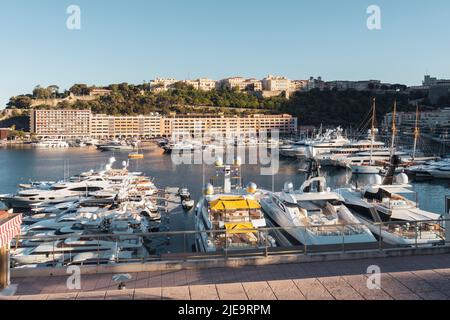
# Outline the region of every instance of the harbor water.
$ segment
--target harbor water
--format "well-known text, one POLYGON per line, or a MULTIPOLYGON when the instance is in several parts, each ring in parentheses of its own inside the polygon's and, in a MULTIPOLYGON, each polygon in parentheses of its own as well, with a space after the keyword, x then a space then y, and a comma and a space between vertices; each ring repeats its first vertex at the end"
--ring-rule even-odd
MULTIPOLYGON (((27 147, 21 148, 4 148, 0 150, 0 193, 15 193, 19 183, 27 183, 31 180, 36 181, 44 180, 49 181, 61 180, 75 174, 93 169, 102 169, 112 155, 120 162, 128 160, 128 152, 102 152, 93 148, 39 149, 27 147)), ((178 165, 172 161, 171 155, 164 154, 162 149, 155 145, 144 149, 144 159, 129 160, 129 169, 133 171, 139 171, 154 179, 156 186, 160 188, 171 187, 188 187, 193 198, 197 201, 201 196, 203 186, 215 172, 214 166, 210 165, 182 164, 178 165)), ((256 183, 258 187, 270 190, 280 191, 286 181, 293 182, 298 189, 305 178, 305 173, 299 169, 305 168, 305 164, 293 159, 280 159, 278 172, 273 176, 261 175, 260 165, 242 165, 242 180, 244 185, 250 182, 256 183)), ((410 181, 418 195, 419 204, 422 209, 438 213, 445 213, 445 196, 450 194, 450 180, 435 180, 422 182, 410 181)), ((361 186, 373 182, 375 177, 368 175, 354 176, 345 169, 325 168, 323 170, 329 187, 334 188, 342 187, 351 183, 361 186)), ((189 229, 193 224, 187 223, 179 229, 189 229)))

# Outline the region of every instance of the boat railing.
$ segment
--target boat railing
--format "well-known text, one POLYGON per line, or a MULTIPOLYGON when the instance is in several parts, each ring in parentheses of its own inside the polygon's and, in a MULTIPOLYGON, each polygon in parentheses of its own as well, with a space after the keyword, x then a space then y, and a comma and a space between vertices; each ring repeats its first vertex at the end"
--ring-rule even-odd
POLYGON ((13 266, 36 265, 44 267, 62 267, 74 264, 81 265, 93 265, 155 262, 160 261, 211 259, 218 258, 264 256, 288 254, 314 255, 321 254, 340 254, 354 252, 386 251, 438 247, 450 247, 450 232, 444 227, 450 220, 437 220, 406 222, 382 222, 369 225, 358 223, 336 224, 320 226, 284 227, 275 226, 249 229, 223 230, 162 231, 141 233, 107 234, 103 233, 78 235, 74 234, 43 236, 18 236, 11 242, 11 261, 13 266), (201 250, 200 239, 213 239, 213 248, 201 250), (304 244, 296 240, 295 234, 303 234, 304 244), (70 238, 77 240, 74 246, 71 241, 65 241, 70 238), (32 250, 39 245, 40 250, 32 250), (22 259, 24 254, 29 256, 22 259), (246 242, 246 238, 253 241, 246 242), (221 239, 221 244, 216 240, 221 239))

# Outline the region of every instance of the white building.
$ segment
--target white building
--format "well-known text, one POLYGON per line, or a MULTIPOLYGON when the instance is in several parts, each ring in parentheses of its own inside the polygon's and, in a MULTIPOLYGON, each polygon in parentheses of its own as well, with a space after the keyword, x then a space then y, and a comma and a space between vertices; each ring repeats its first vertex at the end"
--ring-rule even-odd
POLYGON ((249 79, 246 79, 242 77, 231 77, 229 78, 223 79, 218 82, 218 88, 229 89, 227 90, 232 90, 236 88, 240 91, 262 91, 262 82, 259 80, 253 78, 249 79))
POLYGON ((206 91, 210 91, 216 88, 216 81, 211 79, 205 78, 199 78, 201 79, 191 80, 187 80, 183 81, 185 84, 190 85, 194 87, 194 89, 206 91))
POLYGON ((166 91, 170 88, 176 83, 180 81, 179 80, 172 78, 157 78, 153 80, 150 83, 151 90, 156 91, 166 91))
POLYGON ((278 76, 268 75, 267 77, 262 80, 262 84, 263 90, 270 91, 286 91, 286 92, 290 91, 291 87, 291 81, 287 78, 282 76, 278 76))

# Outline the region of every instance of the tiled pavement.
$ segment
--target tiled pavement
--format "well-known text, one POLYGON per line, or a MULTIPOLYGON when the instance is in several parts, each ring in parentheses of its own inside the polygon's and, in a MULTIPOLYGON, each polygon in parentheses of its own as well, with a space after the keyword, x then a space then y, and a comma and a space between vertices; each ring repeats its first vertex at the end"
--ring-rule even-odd
POLYGON ((13 283, 18 285, 16 295, 7 299, 33 299, 45 300, 50 299, 78 300, 93 299, 135 299, 220 300, 267 300, 346 299, 364 299, 368 300, 389 299, 401 300, 406 299, 450 299, 450 254, 429 256, 403 257, 377 259, 259 266, 251 266, 233 269, 224 268, 133 273, 126 290, 117 291, 117 284, 112 281, 112 274, 94 275, 83 275, 81 279, 81 290, 70 291, 66 285, 67 277, 35 278, 20 278, 12 279, 13 283), (371 264, 381 267, 381 290, 370 290, 367 285, 368 276, 367 269, 371 264))

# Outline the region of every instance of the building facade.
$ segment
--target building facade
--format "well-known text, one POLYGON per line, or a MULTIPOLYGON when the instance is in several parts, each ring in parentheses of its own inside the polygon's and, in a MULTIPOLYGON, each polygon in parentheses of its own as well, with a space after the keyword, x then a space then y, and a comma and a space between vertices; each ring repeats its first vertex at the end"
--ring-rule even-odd
POLYGON ((262 84, 263 90, 270 91, 290 91, 291 87, 291 81, 287 78, 282 76, 278 76, 268 75, 267 77, 262 80, 262 84))
POLYGON ((218 88, 231 90, 236 89, 240 91, 262 91, 262 82, 259 80, 253 78, 249 79, 246 79, 242 77, 232 77, 230 78, 222 79, 222 80, 218 82, 217 87, 218 85, 218 88))
POLYGON ((60 137, 73 138, 86 137, 90 135, 91 115, 91 110, 56 109, 48 110, 35 110, 30 113, 30 131, 39 137, 60 137))
POLYGON ((263 132, 263 131, 278 130, 280 134, 288 134, 297 132, 297 118, 286 114, 282 115, 253 115, 245 117, 227 116, 181 115, 163 119, 163 123, 161 129, 161 135, 167 137, 178 134, 202 135, 207 134, 216 134, 224 137, 238 135, 246 135, 263 132))
POLYGON ((91 115, 91 127, 90 136, 95 138, 122 137, 137 137, 148 138, 158 136, 160 135, 161 120, 161 116, 157 115, 152 115, 146 116, 142 115, 136 116, 112 116, 103 114, 91 115))
POLYGON ((175 134, 219 134, 223 136, 257 133, 264 131, 277 130, 282 134, 296 133, 297 129, 297 118, 287 115, 253 115, 244 117, 212 115, 184 115, 163 117, 158 114, 133 116, 114 116, 102 114, 91 114, 91 110, 32 110, 30 120, 31 130, 37 137, 44 138, 56 137, 63 138, 79 138, 83 137, 104 138, 111 138, 115 137, 122 138, 128 137, 147 138, 162 136, 169 137, 175 134))
POLYGON ((156 78, 150 82, 150 86, 151 90, 158 92, 159 91, 166 91, 170 88, 176 83, 180 81, 179 80, 172 78, 156 78))

